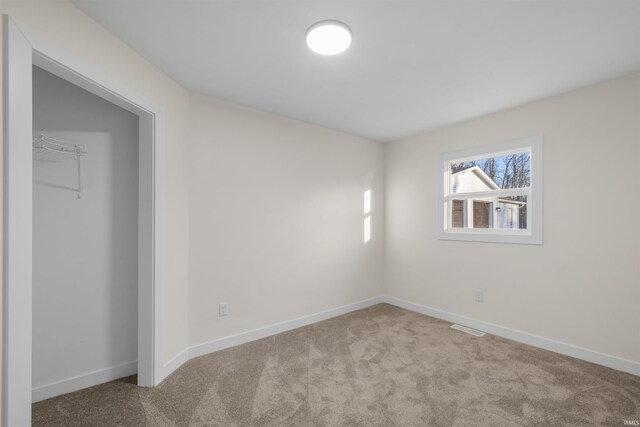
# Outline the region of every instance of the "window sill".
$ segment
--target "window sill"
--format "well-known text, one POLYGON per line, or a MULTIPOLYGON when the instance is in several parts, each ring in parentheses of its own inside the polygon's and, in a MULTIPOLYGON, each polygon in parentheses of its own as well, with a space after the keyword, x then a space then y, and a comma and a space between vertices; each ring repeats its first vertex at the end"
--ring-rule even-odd
POLYGON ((444 230, 438 233, 438 240, 466 241, 473 242, 498 243, 523 244, 534 245, 543 245, 542 235, 535 235, 528 231, 523 230, 520 232, 496 230, 486 231, 488 230, 470 230, 460 231, 444 230))

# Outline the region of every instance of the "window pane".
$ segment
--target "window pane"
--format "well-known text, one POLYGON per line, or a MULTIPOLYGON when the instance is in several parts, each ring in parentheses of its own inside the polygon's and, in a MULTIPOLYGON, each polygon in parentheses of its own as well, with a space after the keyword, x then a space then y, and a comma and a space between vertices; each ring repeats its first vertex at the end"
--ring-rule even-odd
POLYGON ((488 191, 496 189, 525 188, 531 186, 530 152, 528 151, 497 157, 485 158, 450 165, 450 177, 451 193, 459 193, 483 191, 488 191))
POLYGON ((490 202, 488 202, 473 200, 473 228, 490 228, 491 222, 491 209, 493 204, 490 202))
POLYGON ((527 229, 527 197, 523 195, 522 196, 486 198, 479 199, 455 200, 451 200, 451 228, 497 229, 527 229))
POLYGON ((452 212, 451 216, 452 222, 452 228, 462 228, 465 226, 464 221, 464 200, 452 200, 452 212))
POLYGON ((498 209, 496 210, 497 228, 506 229, 527 229, 527 196, 515 196, 513 197, 501 197, 498 201, 498 209))

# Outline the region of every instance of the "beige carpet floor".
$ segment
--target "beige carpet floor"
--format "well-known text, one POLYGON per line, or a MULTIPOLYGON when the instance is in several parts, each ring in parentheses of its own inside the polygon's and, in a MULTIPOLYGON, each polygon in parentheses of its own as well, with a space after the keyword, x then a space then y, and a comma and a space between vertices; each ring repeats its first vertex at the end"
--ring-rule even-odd
POLYGON ((640 377, 631 375, 489 335, 479 338, 450 329, 449 323, 385 304, 379 305, 189 361, 155 388, 138 388, 134 376, 33 404, 33 419, 36 426, 406 426, 592 426, 596 425, 621 426, 627 421, 640 420, 640 377))

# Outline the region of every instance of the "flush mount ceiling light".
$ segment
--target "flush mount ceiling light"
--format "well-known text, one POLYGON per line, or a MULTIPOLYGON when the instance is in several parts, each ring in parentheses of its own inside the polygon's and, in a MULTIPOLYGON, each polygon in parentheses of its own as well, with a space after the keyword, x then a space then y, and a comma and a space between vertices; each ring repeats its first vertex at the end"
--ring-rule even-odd
POLYGON ((337 21, 320 21, 311 26, 307 31, 306 36, 306 42, 309 48, 314 52, 323 55, 335 55, 343 52, 348 49, 351 43, 352 37, 350 28, 344 23, 337 21))

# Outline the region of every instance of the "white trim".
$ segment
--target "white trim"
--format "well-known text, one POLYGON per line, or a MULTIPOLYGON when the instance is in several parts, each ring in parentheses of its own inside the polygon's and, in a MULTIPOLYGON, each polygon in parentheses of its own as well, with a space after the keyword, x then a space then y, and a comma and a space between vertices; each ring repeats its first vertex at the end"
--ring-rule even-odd
POLYGON ((160 381, 162 381, 177 369, 189 360, 189 346, 175 356, 168 362, 162 366, 162 370, 160 374, 160 381))
POLYGON ((543 180, 542 176, 543 144, 542 137, 537 136, 483 147, 443 154, 439 156, 437 171, 437 187, 436 222, 437 238, 441 240, 450 240, 501 243, 534 244, 539 245, 543 244, 543 180), (524 150, 530 150, 531 158, 530 162, 531 170, 531 187, 514 189, 450 194, 449 173, 449 167, 451 163, 481 158, 494 157, 522 152, 524 150), (451 227, 448 207, 451 199, 457 199, 480 198, 490 196, 519 195, 527 194, 527 230, 491 229, 455 229, 451 227))
POLYGON ((187 361, 193 358, 250 342, 294 329, 339 316, 384 302, 382 297, 376 297, 346 305, 324 311, 275 324, 207 342, 190 347, 177 354, 174 358, 163 366, 163 379, 165 378, 187 361))
POLYGON ((449 194, 447 197, 450 199, 467 199, 471 198, 476 199, 489 199, 499 197, 505 197, 518 196, 523 195, 529 197, 531 196, 531 190, 530 186, 525 188, 501 189, 474 192, 456 193, 449 194))
POLYGON ((572 357, 621 371, 640 376, 640 362, 633 361, 573 345, 535 335, 452 313, 389 296, 383 296, 382 301, 399 307, 433 317, 473 328, 504 338, 572 357))
POLYGON ((155 386, 161 381, 161 285, 160 268, 155 259, 160 239, 159 232, 158 195, 161 191, 156 180, 159 148, 162 144, 164 131, 162 109, 156 104, 79 58, 54 44, 8 16, 4 14, 5 44, 13 49, 5 61, 5 151, 5 194, 4 309, 3 359, 5 376, 2 404, 3 425, 30 425, 32 393, 31 384, 31 334, 24 331, 31 331, 31 224, 26 229, 24 224, 31 222, 31 157, 26 141, 31 141, 31 69, 34 64, 139 116, 140 120, 140 198, 138 332, 138 384, 142 386, 155 386), (28 88, 16 76, 29 80, 28 88))
POLYGON ((530 137, 513 141, 499 143, 484 147, 478 148, 473 148, 447 153, 442 156, 447 160, 453 160, 453 163, 462 163, 467 161, 476 160, 482 155, 487 154, 491 157, 500 157, 508 155, 522 153, 524 148, 525 150, 531 142, 527 142, 540 137, 530 137))
POLYGON ((137 371, 137 361, 132 361, 112 367, 99 370, 76 376, 63 380, 36 387, 32 391, 32 401, 36 402, 79 390, 135 374, 137 371))
POLYGON ((9 17, 26 37, 33 48, 34 54, 33 63, 39 67, 51 72, 62 78, 107 100, 137 115, 144 113, 162 111, 161 107, 135 90, 121 83, 91 64, 83 60, 72 53, 51 42, 46 38, 13 18, 9 17))
POLYGON ((31 333, 32 317, 31 289, 32 275, 32 160, 28 143, 32 137, 32 49, 28 40, 13 21, 6 14, 3 18, 4 24, 4 124, 4 216, 3 335, 2 426, 25 426, 31 424, 31 389, 32 337, 31 333))
POLYGON ((139 253, 138 334, 138 358, 139 362, 138 377, 138 384, 142 386, 154 386, 160 383, 162 326, 161 317, 161 287, 160 266, 155 261, 161 239, 160 232, 159 192, 156 178, 159 174, 158 148, 163 144, 163 132, 164 115, 161 107, 138 92, 114 79, 99 69, 43 38, 28 27, 17 22, 15 23, 26 36, 33 47, 33 63, 38 66, 118 106, 139 116, 139 148, 140 152, 139 177, 139 243, 139 253))
POLYGON ((161 317, 161 287, 160 266, 155 261, 161 239, 159 231, 161 219, 158 207, 158 179, 159 173, 158 149, 163 143, 163 132, 164 115, 161 107, 138 92, 114 79, 99 69, 43 38, 28 27, 13 20, 22 33, 26 34, 29 41, 33 47, 33 63, 38 66, 78 86, 139 116, 140 120, 139 211, 139 242, 147 242, 147 245, 139 244, 139 279, 138 312, 138 358, 139 362, 138 377, 138 384, 142 386, 154 386, 160 383, 162 326, 161 317))

